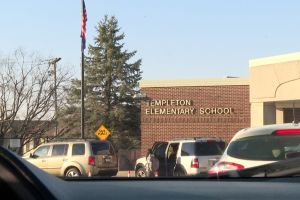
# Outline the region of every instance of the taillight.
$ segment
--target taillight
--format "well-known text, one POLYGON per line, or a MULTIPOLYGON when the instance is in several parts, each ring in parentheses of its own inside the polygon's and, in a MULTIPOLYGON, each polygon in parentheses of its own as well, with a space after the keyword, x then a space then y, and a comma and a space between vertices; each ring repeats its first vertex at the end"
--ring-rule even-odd
POLYGON ((93 156, 89 156, 88 159, 88 164, 91 165, 95 165, 95 157, 93 156))
POLYGON ((236 163, 230 162, 222 162, 218 163, 212 168, 208 171, 208 174, 221 174, 231 171, 236 171, 244 169, 244 166, 236 163))
POLYGON ((198 158, 194 158, 191 163, 191 168, 199 168, 199 162, 198 158))
POLYGON ((273 134, 280 135, 300 135, 300 129, 280 129, 282 130, 277 130, 273 132, 273 134))

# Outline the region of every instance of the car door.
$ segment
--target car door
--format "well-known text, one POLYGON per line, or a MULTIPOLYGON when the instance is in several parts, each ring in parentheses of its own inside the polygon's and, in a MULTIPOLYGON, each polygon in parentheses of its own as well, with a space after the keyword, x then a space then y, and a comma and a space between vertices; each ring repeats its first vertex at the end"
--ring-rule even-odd
POLYGON ((170 143, 167 149, 166 158, 166 175, 169 176, 173 176, 175 168, 177 161, 177 155, 179 147, 179 143, 170 143))
POLYGON ((45 170, 46 172, 47 163, 47 159, 49 156, 50 145, 45 145, 38 147, 32 154, 28 160, 31 163, 39 168, 45 170))
POLYGON ((51 174, 56 175, 60 175, 60 172, 64 162, 68 161, 67 158, 67 154, 69 145, 67 144, 54 144, 52 147, 52 149, 50 155, 47 160, 47 162, 46 171, 51 174))
POLYGON ((112 144, 110 144, 110 149, 111 163, 111 167, 114 168, 118 168, 118 158, 115 151, 114 146, 113 148, 112 144))
POLYGON ((166 176, 166 149, 168 145, 168 143, 166 142, 159 142, 154 144, 152 149, 153 149, 154 156, 158 159, 159 163, 158 175, 161 176, 166 176))
POLYGON ((95 166, 102 169, 106 169, 115 168, 117 165, 117 160, 114 152, 111 145, 108 141, 99 141, 95 142, 91 142, 91 149, 92 153, 95 157, 95 166))

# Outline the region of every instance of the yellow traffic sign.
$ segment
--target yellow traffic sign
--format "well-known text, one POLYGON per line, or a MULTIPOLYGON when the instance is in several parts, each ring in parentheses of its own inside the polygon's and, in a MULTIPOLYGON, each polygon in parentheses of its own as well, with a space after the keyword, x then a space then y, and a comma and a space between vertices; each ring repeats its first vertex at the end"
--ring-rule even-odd
POLYGON ((104 140, 110 135, 110 131, 103 125, 101 125, 97 131, 96 130, 95 135, 97 135, 100 140, 104 140))

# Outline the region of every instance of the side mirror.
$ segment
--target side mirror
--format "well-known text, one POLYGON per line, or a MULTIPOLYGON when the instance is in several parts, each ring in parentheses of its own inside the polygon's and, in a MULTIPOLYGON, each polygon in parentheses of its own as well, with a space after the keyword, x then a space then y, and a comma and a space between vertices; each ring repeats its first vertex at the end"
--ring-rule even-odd
POLYGON ((37 156, 32 153, 30 153, 29 156, 31 158, 37 158, 39 156, 37 156))

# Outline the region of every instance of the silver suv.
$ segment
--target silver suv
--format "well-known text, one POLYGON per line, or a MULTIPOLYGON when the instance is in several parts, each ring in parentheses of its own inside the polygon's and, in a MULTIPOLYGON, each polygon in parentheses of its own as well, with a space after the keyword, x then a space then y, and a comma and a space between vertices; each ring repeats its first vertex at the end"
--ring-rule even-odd
MULTIPOLYGON (((197 175, 203 172, 207 172, 221 157, 225 148, 225 142, 218 138, 187 138, 183 139, 179 139, 165 142, 155 142, 152 147, 152 151, 159 162, 158 176, 186 176, 197 175)), ((135 170, 135 175, 138 177, 146 177, 146 157, 142 157, 136 161, 135 170)))
POLYGON ((118 171, 118 159, 114 149, 112 145, 109 141, 102 141, 94 140, 90 141, 86 140, 73 140, 75 141, 54 142, 43 144, 39 146, 30 153, 28 157, 24 157, 28 161, 38 167, 51 174, 59 176, 66 176, 70 177, 77 176, 93 176, 97 175, 112 176, 116 175, 118 171))

